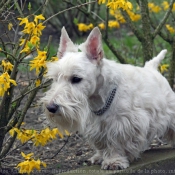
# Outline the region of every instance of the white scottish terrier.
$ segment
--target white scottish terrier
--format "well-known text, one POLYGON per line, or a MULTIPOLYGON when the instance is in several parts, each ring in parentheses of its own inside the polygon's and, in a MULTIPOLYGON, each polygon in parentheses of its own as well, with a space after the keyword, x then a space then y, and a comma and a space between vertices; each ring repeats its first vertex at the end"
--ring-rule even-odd
POLYGON ((100 30, 96 27, 92 31, 85 42, 78 46, 73 44, 64 28, 63 28, 60 40, 60 44, 58 52, 59 61, 47 64, 48 70, 47 77, 53 79, 50 89, 42 99, 48 118, 62 130, 77 131, 81 132, 89 141, 91 145, 95 148, 96 154, 90 160, 92 164, 101 162, 101 169, 123 169, 129 167, 129 163, 140 156, 138 155, 146 149, 155 136, 169 139, 173 145, 175 142, 175 95, 167 81, 157 70, 159 64, 166 54, 166 50, 161 51, 158 56, 147 62, 143 68, 137 67, 130 65, 125 65, 119 64, 104 58, 101 36, 100 30))

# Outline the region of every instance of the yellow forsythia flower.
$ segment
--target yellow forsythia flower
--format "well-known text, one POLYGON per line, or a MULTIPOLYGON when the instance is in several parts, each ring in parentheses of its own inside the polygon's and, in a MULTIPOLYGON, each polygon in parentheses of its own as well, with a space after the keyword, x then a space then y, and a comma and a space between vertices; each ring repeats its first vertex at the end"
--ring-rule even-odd
POLYGON ((135 13, 131 11, 127 11, 128 15, 130 16, 131 20, 136 22, 136 21, 140 20, 141 16, 140 14, 135 14, 135 13))
POLYGON ((20 40, 20 45, 19 43, 20 46, 24 44, 26 40, 24 39, 20 39, 19 42, 20 40))
POLYGON ((173 34, 175 33, 175 29, 168 24, 166 24, 166 27, 169 32, 173 34))
POLYGON ((40 39, 37 35, 33 35, 30 40, 31 44, 35 45, 35 46, 39 45, 40 39))
POLYGON ((108 26, 111 28, 119 28, 120 26, 120 25, 117 21, 113 20, 109 20, 108 22, 108 26))
POLYGON ((31 70, 35 69, 36 71, 37 76, 42 68, 46 68, 46 60, 42 58, 40 59, 35 59, 31 61, 30 62, 30 70, 31 70))
POLYGON ((36 24, 38 24, 38 20, 45 20, 45 17, 41 14, 39 15, 35 15, 35 16, 34 20, 36 24))
POLYGON ((56 137, 56 136, 60 136, 60 138, 63 138, 63 134, 57 129, 59 128, 53 128, 52 130, 48 128, 46 128, 40 131, 24 129, 24 128, 19 130, 18 128, 12 128, 9 132, 12 137, 16 131, 17 135, 17 139, 21 141, 21 143, 24 143, 28 141, 29 140, 31 140, 35 146, 39 146, 40 145, 44 146, 50 141, 57 138, 56 137))
POLYGON ((38 78, 35 82, 36 86, 36 87, 40 86, 41 82, 38 78))
POLYGON ((152 12, 157 13, 161 11, 161 7, 158 7, 160 6, 153 4, 155 3, 148 3, 148 5, 150 12, 152 12))
MULTIPOLYGON (((163 1, 162 5, 164 10, 167 10, 169 7, 169 3, 167 1, 163 1)), ((174 4, 173 3, 173 5, 174 5, 174 4)))
POLYGON ((24 24, 28 24, 28 18, 27 17, 25 18, 16 18, 21 21, 19 24, 20 25, 24 24))
POLYGON ((28 160, 31 159, 31 156, 35 155, 32 153, 27 154, 27 155, 22 152, 21 151, 21 155, 26 159, 24 160, 28 160))
POLYGON ((70 136, 71 135, 66 129, 65 131, 65 135, 70 136))
POLYGON ((20 51, 20 53, 30 53, 31 50, 30 47, 28 47, 27 43, 23 50, 20 51))
POLYGON ((38 20, 41 19, 39 20, 44 20, 45 18, 41 15, 35 15, 34 22, 29 22, 27 17, 25 18, 19 18, 17 19, 21 21, 19 25, 25 24, 24 30, 22 32, 26 34, 30 34, 40 36, 42 31, 42 30, 46 27, 42 25, 44 24, 40 23, 38 25, 38 20))
POLYGON ((106 3, 106 0, 98 0, 98 4, 102 4, 106 3))
POLYGON ((32 153, 25 155, 22 151, 21 153, 23 157, 24 157, 25 161, 21 162, 17 165, 17 168, 20 168, 19 173, 26 173, 30 174, 34 169, 40 170, 40 166, 42 165, 42 166, 46 167, 46 163, 45 162, 41 162, 38 158, 38 160, 34 160, 34 159, 30 157, 33 156, 33 153, 32 153))
POLYGON ((121 10, 117 10, 115 11, 110 9, 110 14, 116 18, 116 20, 120 22, 121 23, 126 23, 126 21, 120 11, 121 10))
POLYGON ((38 75, 41 69, 42 68, 46 68, 46 62, 47 52, 45 51, 40 51, 38 48, 37 53, 38 53, 37 57, 36 57, 31 61, 30 62, 30 70, 36 69, 36 74, 38 75))
POLYGON ((32 138, 36 132, 35 130, 29 130, 23 129, 19 130, 18 128, 12 128, 9 132, 12 137, 16 131, 17 135, 17 139, 21 141, 21 143, 25 143, 26 142, 32 138))
POLYGON ((51 57, 51 61, 58 61, 60 59, 57 57, 51 57))
POLYGON ((163 73, 168 71, 169 65, 168 64, 164 64, 160 66, 160 72, 163 73))
POLYGON ((41 146, 43 146, 47 144, 50 140, 55 139, 56 139, 56 135, 59 135, 61 139, 62 137, 63 139, 63 134, 56 128, 55 128, 51 130, 48 128, 44 129, 39 133, 36 133, 33 138, 32 141, 33 141, 35 146, 43 145, 41 146))
POLYGON ((107 5, 110 9, 115 10, 121 8, 122 8, 122 9, 127 11, 128 10, 132 10, 133 8, 132 3, 128 1, 124 0, 118 0, 116 1, 108 1, 107 5))
POLYGON ((19 132, 18 128, 12 128, 9 132, 9 134, 13 137, 15 132, 18 133, 19 132))
POLYGON ((24 43, 25 45, 21 51, 19 52, 21 53, 25 53, 29 54, 34 47, 39 48, 40 41, 40 37, 42 33, 42 31, 45 27, 42 23, 38 23, 38 20, 42 20, 46 19, 42 16, 44 15, 35 15, 34 18, 34 23, 32 20, 31 23, 28 19, 28 17, 24 18, 19 18, 17 19, 21 21, 19 25, 21 25, 25 24, 24 28, 25 29, 21 31, 25 34, 31 35, 30 36, 29 40, 24 39, 20 39, 20 45, 21 47, 24 43))
POLYGON ((0 48, 0 53, 2 50, 2 48, 0 48))
POLYGON ((103 30, 104 28, 105 30, 105 24, 104 23, 100 23, 99 25, 98 23, 99 28, 103 30))
POLYGON ((3 60, 2 61, 1 65, 2 65, 4 69, 4 73, 6 71, 10 71, 8 70, 12 71, 13 67, 13 66, 9 61, 7 62, 3 60))
POLYGON ((12 29, 13 25, 14 24, 10 23, 8 25, 8 30, 10 31, 12 29))
POLYGON ((41 23, 37 25, 36 25, 34 29, 33 30, 33 34, 36 35, 40 36, 42 34, 42 30, 47 26, 43 26, 43 24, 41 23))
POLYGON ((21 31, 25 34, 29 34, 33 33, 34 28, 35 30, 35 26, 34 22, 27 22, 25 26, 23 31, 21 31))
POLYGON ((8 73, 6 72, 0 75, 0 96, 3 96, 6 91, 10 88, 10 84, 12 84, 16 86, 17 85, 15 80, 10 79, 10 77, 8 73))
POLYGON ((126 3, 127 7, 131 10, 133 9, 132 3, 128 1, 126 3))
POLYGON ((47 55, 47 52, 45 51, 40 51, 38 48, 37 52, 38 56, 34 58, 39 59, 46 59, 47 55))
POLYGON ((32 135, 32 130, 29 130, 31 131, 27 133, 25 130, 20 131, 20 130, 16 133, 19 133, 17 135, 17 139, 21 141, 22 144, 25 143, 31 139, 33 134, 32 135))
POLYGON ((172 11, 174 12, 175 10, 175 2, 173 5, 172 11))
POLYGON ((78 25, 78 30, 84 32, 85 32, 92 29, 93 28, 93 24, 92 23, 88 25, 87 25, 83 23, 76 24, 78 25))

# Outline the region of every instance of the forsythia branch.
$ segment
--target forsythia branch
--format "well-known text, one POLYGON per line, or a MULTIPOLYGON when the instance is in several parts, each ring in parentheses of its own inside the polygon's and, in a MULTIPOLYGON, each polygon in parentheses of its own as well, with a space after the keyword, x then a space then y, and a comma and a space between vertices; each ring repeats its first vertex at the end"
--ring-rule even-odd
POLYGON ((154 39, 156 37, 159 32, 160 34, 160 31, 164 25, 170 14, 173 7, 173 5, 175 1, 175 0, 171 0, 170 5, 168 10, 165 14, 162 20, 154 31, 153 35, 152 35, 154 39))
POLYGON ((143 38, 143 37, 142 33, 138 30, 130 18, 126 11, 122 10, 121 9, 122 14, 127 22, 129 26, 140 42, 142 42, 143 38))
MULTIPOLYGON (((158 34, 166 41, 170 43, 174 42, 173 41, 172 37, 170 37, 168 33, 167 36, 165 33, 160 30, 158 34)), ((155 23, 152 19, 150 19, 151 27, 152 25, 153 29, 156 29, 157 25, 155 23)))
POLYGON ((16 138, 17 134, 16 132, 10 139, 7 144, 3 147, 3 151, 2 149, 0 156, 0 159, 4 157, 5 155, 6 157, 6 155, 12 146, 16 138))
POLYGON ((122 57, 122 56, 114 47, 110 42, 108 39, 104 38, 103 38, 105 42, 110 49, 113 53, 118 59, 120 62, 120 63, 125 64, 127 64, 126 60, 122 57))

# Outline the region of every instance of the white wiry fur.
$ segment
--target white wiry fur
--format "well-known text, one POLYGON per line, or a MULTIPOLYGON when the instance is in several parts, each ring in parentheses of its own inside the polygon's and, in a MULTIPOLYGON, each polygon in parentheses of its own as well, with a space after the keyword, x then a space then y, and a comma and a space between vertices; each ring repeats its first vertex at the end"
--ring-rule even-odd
POLYGON ((127 168, 130 162, 139 157, 139 154, 147 148, 154 137, 164 137, 170 140, 174 145, 175 141, 175 94, 171 89, 167 81, 157 70, 159 64, 166 54, 166 50, 161 51, 159 55, 152 60, 146 63, 145 67, 142 68, 129 65, 125 65, 119 64, 104 58, 101 40, 101 35, 98 28, 94 28, 87 39, 86 42, 80 45, 81 52, 78 52, 77 48, 72 42, 68 36, 65 29, 63 27, 60 43, 60 47, 58 53, 60 60, 47 65, 48 69, 48 78, 52 78, 53 82, 50 89, 43 98, 46 114, 51 121, 63 130, 66 129, 70 131, 80 131, 89 141, 96 151, 96 154, 90 159, 92 163, 101 162, 102 169, 110 169, 127 168), (97 111, 103 107, 111 91, 115 87, 117 88, 115 96, 111 105, 101 116, 95 115, 93 111, 97 111), (54 112, 48 112, 48 108, 54 104, 60 107, 54 112), (72 77, 78 77, 82 79, 79 83, 72 83, 72 77))

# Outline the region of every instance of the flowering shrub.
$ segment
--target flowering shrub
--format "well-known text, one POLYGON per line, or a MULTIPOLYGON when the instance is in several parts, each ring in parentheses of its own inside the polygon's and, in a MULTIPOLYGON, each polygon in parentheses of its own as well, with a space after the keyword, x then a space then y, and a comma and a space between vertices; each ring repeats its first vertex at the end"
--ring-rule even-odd
MULTIPOLYGON (((46 26, 41 22, 45 20, 44 15, 34 15, 32 14, 28 16, 19 18, 18 16, 16 23, 19 21, 19 25, 22 29, 22 35, 19 39, 16 34, 17 41, 14 44, 11 51, 7 46, 5 42, 1 38, 1 42, 0 53, 5 55, 4 59, 0 61, 0 72, 1 70, 0 79, 0 136, 1 134, 0 157, 1 159, 7 155, 16 137, 23 144, 29 141, 29 140, 33 142, 33 146, 44 146, 58 136, 63 139, 63 134, 56 128, 51 129, 47 127, 41 130, 30 129, 20 128, 23 121, 26 113, 28 109, 34 100, 36 95, 39 90, 43 88, 48 86, 46 81, 43 82, 43 77, 47 71, 46 67, 46 63, 50 61, 56 61, 59 59, 55 56, 49 56, 49 44, 46 48, 41 48, 41 40, 42 32, 46 26), (35 69, 35 77, 29 78, 28 81, 28 86, 23 86, 17 78, 20 66, 23 66, 24 62, 26 64, 30 71, 34 72, 35 69), (9 140, 6 144, 2 145, 4 139, 6 139, 6 135, 9 131, 10 136, 11 136, 9 140), (33 59, 26 61, 25 58, 30 55, 32 55, 33 59), (22 100, 27 100, 27 102, 21 107, 22 100), (20 89, 18 93, 16 89, 20 89)), ((26 155, 22 151, 21 153, 25 160, 17 165, 20 173, 26 173, 30 174, 34 169, 40 170, 40 165, 46 167, 46 163, 42 162, 39 158, 34 159, 34 152, 26 155)), ((8 25, 8 31, 14 29, 14 25, 10 22, 8 25)), ((69 134, 67 130, 64 134, 69 134)))

